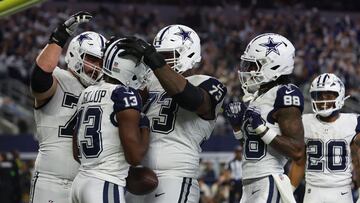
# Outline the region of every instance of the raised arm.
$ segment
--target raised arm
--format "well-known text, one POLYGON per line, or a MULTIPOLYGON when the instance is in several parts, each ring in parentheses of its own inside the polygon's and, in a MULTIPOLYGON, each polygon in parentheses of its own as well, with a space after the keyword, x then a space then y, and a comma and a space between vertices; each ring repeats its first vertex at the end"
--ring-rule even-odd
POLYGON ((208 91, 201 87, 195 86, 192 84, 181 75, 176 72, 167 65, 161 54, 159 54, 153 46, 140 39, 132 38, 127 38, 122 41, 119 47, 126 50, 120 54, 125 55, 130 54, 140 59, 143 58, 145 64, 149 66, 153 71, 155 75, 166 92, 176 101, 178 105, 187 110, 195 112, 202 117, 206 119, 214 119, 214 99, 212 99, 221 93, 221 101, 226 92, 226 88, 222 84, 213 91, 208 91))
POLYGON ((89 13, 85 12, 79 12, 71 17, 63 23, 58 26, 53 32, 50 37, 48 44, 44 48, 37 57, 34 66, 31 76, 31 87, 32 93, 35 98, 35 107, 40 106, 53 96, 56 90, 57 86, 57 81, 52 74, 57 65, 63 48, 67 41, 72 35, 75 31, 77 27, 80 23, 88 22, 92 17, 89 13))

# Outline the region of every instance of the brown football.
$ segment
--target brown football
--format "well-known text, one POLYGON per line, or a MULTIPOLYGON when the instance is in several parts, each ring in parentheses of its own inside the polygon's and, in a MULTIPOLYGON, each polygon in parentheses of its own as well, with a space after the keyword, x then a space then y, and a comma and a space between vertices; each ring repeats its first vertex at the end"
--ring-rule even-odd
POLYGON ((126 179, 126 189, 131 193, 137 195, 144 195, 149 193, 156 189, 158 185, 158 180, 156 174, 150 169, 146 167, 132 167, 132 165, 129 169, 128 176, 126 179))

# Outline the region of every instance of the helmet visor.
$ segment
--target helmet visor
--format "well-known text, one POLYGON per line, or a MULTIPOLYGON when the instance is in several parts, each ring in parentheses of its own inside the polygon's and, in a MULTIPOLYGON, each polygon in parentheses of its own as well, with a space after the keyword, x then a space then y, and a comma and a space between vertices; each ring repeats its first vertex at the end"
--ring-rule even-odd
POLYGON ((179 65, 180 65, 179 61, 180 53, 175 49, 158 49, 158 52, 162 55, 165 60, 166 63, 172 68, 176 71, 179 72, 179 65))
POLYGON ((94 84, 102 77, 102 73, 101 69, 102 65, 102 59, 87 53, 83 53, 81 57, 82 57, 83 65, 81 69, 79 70, 78 71, 80 78, 84 84, 84 85, 88 86, 94 84))
POLYGON ((255 92, 259 87, 264 80, 264 75, 260 72, 261 64, 259 63, 255 60, 242 58, 240 62, 240 65, 238 73, 239 73, 239 79, 241 83, 244 88, 251 93, 255 92))
POLYGON ((337 108, 336 107, 336 100, 339 94, 337 92, 329 91, 313 91, 315 92, 311 92, 311 96, 313 105, 313 108, 317 111, 315 112, 326 111, 337 108))

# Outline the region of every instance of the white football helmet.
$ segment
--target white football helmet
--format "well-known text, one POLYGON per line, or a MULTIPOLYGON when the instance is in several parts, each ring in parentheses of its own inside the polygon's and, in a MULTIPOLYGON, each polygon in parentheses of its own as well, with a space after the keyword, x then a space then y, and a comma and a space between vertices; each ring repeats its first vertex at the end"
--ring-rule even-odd
POLYGON ((124 49, 119 49, 117 45, 121 38, 109 44, 105 51, 104 55, 103 66, 102 70, 104 74, 119 81, 124 85, 131 87, 135 89, 141 89, 145 85, 147 77, 148 70, 147 66, 140 62, 134 57, 130 55, 122 56, 118 56, 124 49))
POLYGON ((170 25, 165 27, 159 31, 154 39, 153 44, 158 52, 163 54, 167 63, 178 73, 182 73, 189 69, 196 67, 201 60, 201 52, 200 39, 196 32, 192 29, 186 26, 182 25, 170 25))
POLYGON ((239 74, 239 78, 243 89, 248 92, 253 93, 257 91, 261 85, 275 80, 282 75, 288 75, 293 72, 294 66, 295 49, 292 43, 286 38, 278 34, 272 33, 266 33, 257 36, 250 41, 246 49, 241 57, 241 60, 239 74))
POLYGON ((100 80, 102 76, 101 67, 93 64, 85 60, 86 55, 90 55, 93 59, 94 58, 102 59, 103 54, 103 50, 105 46, 106 38, 100 34, 95 32, 87 31, 89 32, 84 32, 74 37, 69 44, 65 57, 65 61, 68 67, 73 73, 77 75, 81 83, 85 86, 93 85, 100 80), (86 72, 84 65, 91 67, 92 71, 89 73, 86 72))
POLYGON ((310 87, 310 90, 312 105, 313 112, 321 116, 325 117, 329 116, 335 111, 337 111, 341 109, 344 104, 344 102, 349 96, 345 97, 345 87, 342 81, 335 75, 331 73, 324 73, 315 78, 312 83, 310 87), (320 92, 332 92, 336 93, 337 97, 333 100, 323 100, 320 98, 320 92), (331 108, 326 108, 326 107, 328 103, 332 103, 331 108), (322 107, 324 108, 320 109, 319 109, 318 105, 324 106, 322 107))

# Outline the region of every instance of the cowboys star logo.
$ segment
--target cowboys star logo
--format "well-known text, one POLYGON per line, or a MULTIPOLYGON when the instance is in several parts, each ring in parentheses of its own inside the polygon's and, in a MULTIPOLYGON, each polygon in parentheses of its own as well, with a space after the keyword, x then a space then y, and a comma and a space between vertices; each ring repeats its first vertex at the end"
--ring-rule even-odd
POLYGON ((268 41, 267 43, 258 44, 261 45, 259 46, 266 47, 267 51, 266 49, 266 55, 264 56, 268 56, 271 52, 277 53, 276 54, 280 55, 279 51, 277 47, 281 45, 284 42, 274 42, 272 38, 270 37, 269 36, 268 41))

